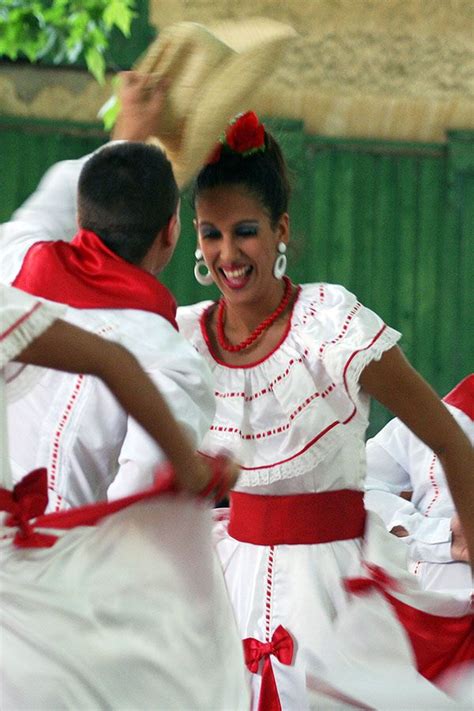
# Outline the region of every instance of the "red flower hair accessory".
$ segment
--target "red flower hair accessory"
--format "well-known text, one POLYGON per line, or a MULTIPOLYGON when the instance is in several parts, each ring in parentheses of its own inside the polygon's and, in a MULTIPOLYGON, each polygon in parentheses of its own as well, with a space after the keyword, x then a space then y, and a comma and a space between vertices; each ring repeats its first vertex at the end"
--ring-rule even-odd
POLYGON ((265 151, 265 130, 264 125, 260 123, 258 116, 254 112, 250 111, 238 115, 232 120, 227 128, 225 133, 219 140, 213 152, 206 163, 211 164, 217 163, 220 159, 222 154, 222 150, 226 148, 245 157, 249 156, 260 151, 265 151))

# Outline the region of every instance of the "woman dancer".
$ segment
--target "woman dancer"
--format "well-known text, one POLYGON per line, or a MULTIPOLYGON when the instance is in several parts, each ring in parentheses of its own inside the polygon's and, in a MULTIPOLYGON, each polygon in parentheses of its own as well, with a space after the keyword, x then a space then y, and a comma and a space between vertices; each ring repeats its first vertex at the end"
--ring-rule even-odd
MULTIPOLYGON (((441 708, 452 703, 413 669, 413 654, 423 675, 434 680, 451 661, 473 659, 472 620, 448 598, 431 598, 419 592, 407 574, 400 542, 390 538, 378 520, 364 511, 362 490, 365 471, 364 438, 371 395, 399 416, 440 457, 474 554, 474 488, 472 447, 432 390, 409 365, 396 345, 400 336, 340 285, 320 283, 296 286, 284 275, 290 231, 288 211, 289 188, 280 147, 252 112, 237 117, 196 179, 194 195, 198 241, 195 274, 200 283, 216 283, 222 295, 218 303, 202 302, 179 310, 179 328, 205 358, 215 374, 216 416, 202 447, 207 451, 231 450, 241 465, 242 475, 231 496, 230 513, 221 510, 217 529, 218 549, 244 643, 247 666, 251 673, 255 708, 292 711, 310 708, 322 692, 333 693, 339 700, 381 708, 441 708), (403 618, 409 637, 397 620, 403 618)), ((318 708, 329 708, 327 696, 318 708)))

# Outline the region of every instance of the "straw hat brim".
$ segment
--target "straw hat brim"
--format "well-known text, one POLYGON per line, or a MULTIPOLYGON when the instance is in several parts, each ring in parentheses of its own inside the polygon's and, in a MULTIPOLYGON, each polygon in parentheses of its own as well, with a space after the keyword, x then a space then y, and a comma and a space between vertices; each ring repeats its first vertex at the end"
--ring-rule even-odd
POLYGON ((160 124, 153 138, 166 152, 172 164, 178 185, 184 187, 202 167, 231 118, 241 111, 248 110, 253 93, 274 71, 282 51, 296 34, 292 28, 281 23, 263 18, 253 18, 243 21, 227 22, 214 32, 194 23, 180 23, 167 27, 137 66, 138 71, 146 71, 158 77, 167 76, 171 85, 160 124), (193 74, 194 87, 186 83, 185 73, 193 70, 193 62, 197 71, 193 74))

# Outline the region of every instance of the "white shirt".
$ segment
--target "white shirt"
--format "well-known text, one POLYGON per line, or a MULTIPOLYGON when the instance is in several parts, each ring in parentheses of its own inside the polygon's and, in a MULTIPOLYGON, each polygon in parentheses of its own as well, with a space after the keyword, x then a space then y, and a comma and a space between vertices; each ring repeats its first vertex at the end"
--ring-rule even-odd
MULTIPOLYGON (((410 534, 402 539, 409 547, 412 571, 418 575, 423 586, 428 589, 449 590, 464 590, 466 595, 470 595, 472 590, 472 577, 467 563, 453 561, 451 550, 451 518, 456 512, 442 467, 437 456, 424 444, 398 419, 393 419, 373 438, 368 440, 366 448, 367 457, 366 506, 380 515, 390 531, 396 526, 403 526, 410 534), (406 491, 413 492, 409 501, 399 495, 406 491)), ((470 439, 474 443, 474 422, 464 412, 450 405, 445 405, 470 439)))
MULTIPOLYGON (((49 510, 69 508, 105 498, 108 486, 114 482, 109 496, 116 498, 144 488, 152 482, 154 471, 163 459, 163 454, 154 442, 132 418, 128 418, 106 387, 96 378, 44 370, 28 366, 29 371, 41 372, 33 387, 8 407, 11 463, 15 482, 35 467, 46 466, 49 472, 50 496, 49 510)), ((132 352, 160 389, 177 420, 184 426, 194 445, 198 446, 213 419, 214 403, 211 372, 192 346, 162 317, 152 313, 129 309, 69 309, 62 315, 65 320, 124 345, 132 352)), ((77 181, 85 158, 58 163, 46 173, 38 189, 0 230, 0 249, 2 254, 0 282, 11 283, 17 274, 27 251, 37 241, 64 239, 70 241, 77 230, 75 213, 77 181)))

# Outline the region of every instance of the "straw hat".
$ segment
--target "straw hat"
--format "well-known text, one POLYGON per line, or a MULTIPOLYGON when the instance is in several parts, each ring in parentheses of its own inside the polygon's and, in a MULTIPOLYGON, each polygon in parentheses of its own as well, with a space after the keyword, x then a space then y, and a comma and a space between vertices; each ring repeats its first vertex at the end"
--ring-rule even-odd
POLYGON ((184 22, 171 25, 164 29, 136 66, 137 70, 160 78, 167 77, 170 81, 165 104, 155 136, 150 141, 158 143, 166 152, 173 166, 178 186, 183 187, 201 167, 230 119, 237 113, 247 109, 252 94, 268 77, 276 65, 281 51, 296 33, 291 27, 266 18, 251 18, 247 20, 221 23, 213 32, 196 23, 184 22))

